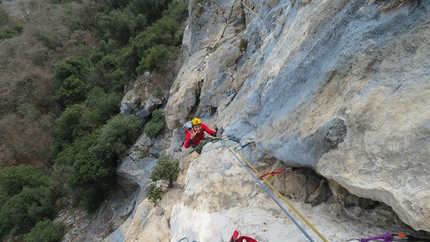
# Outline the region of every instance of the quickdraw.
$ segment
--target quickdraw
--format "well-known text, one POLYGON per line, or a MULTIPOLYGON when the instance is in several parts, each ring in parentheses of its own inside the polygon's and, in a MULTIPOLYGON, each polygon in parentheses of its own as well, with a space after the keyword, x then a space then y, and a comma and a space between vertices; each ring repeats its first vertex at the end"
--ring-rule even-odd
POLYGON ((237 152, 241 150, 252 143, 254 142, 249 142, 245 144, 240 147, 241 148, 234 147, 234 152, 237 152))
POLYGON ((286 170, 287 169, 283 168, 278 170, 268 172, 263 174, 263 175, 260 176, 260 180, 265 180, 267 181, 274 177, 274 175, 280 174, 286 171, 286 170), (264 177, 269 176, 266 178, 264 177))

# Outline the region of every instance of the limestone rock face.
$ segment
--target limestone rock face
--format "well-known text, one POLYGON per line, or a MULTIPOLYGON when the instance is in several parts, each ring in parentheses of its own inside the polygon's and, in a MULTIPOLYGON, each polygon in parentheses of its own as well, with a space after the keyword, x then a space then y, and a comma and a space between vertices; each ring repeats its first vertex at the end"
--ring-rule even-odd
MULTIPOLYGON (((204 146, 204 152, 189 165, 182 191, 173 203, 170 218, 171 242, 176 242, 185 237, 190 241, 228 241, 232 235, 234 230, 238 230, 241 235, 247 235, 259 241, 309 241, 306 236, 288 217, 281 209, 285 209, 298 224, 303 227, 306 234, 315 241, 321 241, 317 234, 306 225, 280 197, 274 195, 282 208, 277 205, 234 156, 222 143, 217 143, 204 146)), ((289 202, 305 216, 310 223, 329 241, 346 241, 352 238, 359 238, 363 230, 370 234, 376 234, 383 233, 381 229, 375 226, 370 228, 367 224, 351 220, 344 219, 337 215, 335 208, 325 204, 314 206, 293 200, 289 202)))
MULTIPOLYGON (((329 1, 318 0, 312 1, 226 1, 190 1, 190 18, 184 42, 189 48, 188 58, 170 92, 170 98, 166 108, 167 123, 170 129, 176 128, 192 116, 201 116, 205 122, 226 129, 224 134, 254 140, 254 163, 266 156, 273 156, 289 166, 312 168, 325 177, 336 182, 355 195, 383 202, 392 207, 403 221, 417 230, 430 231, 430 141, 430 27, 430 3, 426 1, 371 1, 351 0, 329 1)), ((188 210, 184 204, 177 207, 177 212, 188 210)))

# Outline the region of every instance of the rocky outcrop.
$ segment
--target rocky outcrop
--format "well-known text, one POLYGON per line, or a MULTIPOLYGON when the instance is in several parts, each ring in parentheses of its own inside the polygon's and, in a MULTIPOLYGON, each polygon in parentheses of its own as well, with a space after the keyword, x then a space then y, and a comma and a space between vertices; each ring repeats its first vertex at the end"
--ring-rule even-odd
POLYGON ((417 230, 430 230, 430 164, 427 160, 430 154, 430 118, 429 107, 430 81, 429 37, 430 5, 424 1, 361 1, 357 0, 325 1, 254 1, 198 1, 190 4, 190 20, 184 44, 189 48, 189 56, 171 90, 166 112, 168 127, 173 130, 191 116, 198 116, 211 125, 225 128, 225 134, 254 140, 253 162, 257 162, 267 156, 273 156, 289 166, 313 168, 321 175, 339 184, 354 195, 382 202, 392 207, 400 219, 417 230))

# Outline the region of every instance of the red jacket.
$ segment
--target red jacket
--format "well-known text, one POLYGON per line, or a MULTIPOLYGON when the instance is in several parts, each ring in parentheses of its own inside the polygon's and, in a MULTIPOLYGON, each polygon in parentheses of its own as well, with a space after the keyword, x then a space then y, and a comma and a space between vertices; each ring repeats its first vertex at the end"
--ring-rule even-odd
MULTIPOLYGON (((196 147, 200 142, 204 140, 205 135, 203 131, 204 131, 213 136, 216 136, 216 131, 211 129, 206 125, 203 123, 201 124, 202 130, 202 131, 196 134, 191 144, 192 147, 196 147)), ((184 148, 189 148, 191 134, 189 129, 186 133, 186 136, 184 144, 184 148)))

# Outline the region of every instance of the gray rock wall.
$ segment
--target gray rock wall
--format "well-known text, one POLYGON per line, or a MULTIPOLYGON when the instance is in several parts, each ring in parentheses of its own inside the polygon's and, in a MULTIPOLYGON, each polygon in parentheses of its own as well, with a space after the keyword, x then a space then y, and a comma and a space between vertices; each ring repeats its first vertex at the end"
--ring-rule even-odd
POLYGON ((430 132, 430 50, 429 46, 430 1, 365 1, 361 0, 319 1, 280 1, 202 1, 190 5, 190 20, 184 43, 188 48, 190 57, 184 65, 171 91, 166 110, 167 125, 172 130, 192 116, 201 116, 206 123, 226 129, 225 134, 251 139, 255 142, 254 161, 271 155, 290 166, 311 167, 327 178, 335 181, 356 195, 383 202, 391 206, 403 221, 418 230, 430 230, 430 165, 428 161, 430 132))

